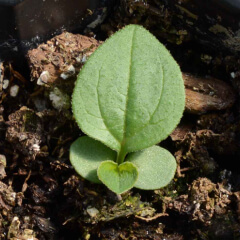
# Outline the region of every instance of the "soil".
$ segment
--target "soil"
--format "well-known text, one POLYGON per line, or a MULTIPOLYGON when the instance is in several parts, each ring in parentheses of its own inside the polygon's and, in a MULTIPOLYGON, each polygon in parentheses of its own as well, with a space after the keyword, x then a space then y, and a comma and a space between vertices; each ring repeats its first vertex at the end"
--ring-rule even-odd
POLYGON ((17 64, 1 63, 0 70, 0 239, 40 239, 87 239, 154 239, 158 240, 209 239, 240 239, 240 170, 238 161, 240 156, 240 107, 239 103, 240 81, 240 50, 239 29, 236 18, 219 7, 217 11, 210 8, 202 9, 200 5, 191 1, 166 1, 162 0, 134 1, 122 1, 99 28, 86 32, 85 36, 65 32, 29 52, 27 57, 31 73, 26 76, 25 69, 16 72, 17 64), (167 187, 153 191, 145 191, 134 189, 120 196, 110 192, 104 185, 93 184, 78 176, 69 162, 69 147, 76 138, 83 134, 72 117, 70 99, 77 73, 90 55, 108 36, 129 23, 137 23, 149 29, 170 51, 181 67, 186 89, 186 109, 181 122, 174 132, 160 144, 174 154, 179 165, 175 177, 167 187))

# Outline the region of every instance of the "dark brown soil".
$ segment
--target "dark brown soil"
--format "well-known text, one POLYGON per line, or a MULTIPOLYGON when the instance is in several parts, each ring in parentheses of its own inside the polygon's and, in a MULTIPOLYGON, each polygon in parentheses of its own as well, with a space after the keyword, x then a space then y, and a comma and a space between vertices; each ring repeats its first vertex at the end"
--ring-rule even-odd
POLYGON ((18 72, 8 63, 1 64, 0 86, 0 239, 63 239, 94 239, 152 239, 156 240, 221 239, 225 240, 240 239, 240 170, 239 166, 240 152, 240 107, 239 103, 240 81, 240 42, 237 18, 219 7, 217 12, 209 7, 203 10, 201 3, 196 3, 189 1, 171 1, 157 0, 141 1, 123 1, 99 28, 85 36, 64 33, 29 53, 28 58, 32 76, 22 77, 23 72, 18 72), (69 161, 69 146, 81 133, 72 116, 69 101, 76 75, 86 59, 101 43, 88 36, 97 34, 97 38, 102 40, 128 23, 141 24, 152 32, 171 52, 181 67, 186 87, 186 110, 180 124, 170 137, 160 144, 176 155, 178 167, 174 180, 166 188, 153 191, 142 191, 135 188, 119 197, 101 185, 93 184, 83 179, 76 174, 69 161))

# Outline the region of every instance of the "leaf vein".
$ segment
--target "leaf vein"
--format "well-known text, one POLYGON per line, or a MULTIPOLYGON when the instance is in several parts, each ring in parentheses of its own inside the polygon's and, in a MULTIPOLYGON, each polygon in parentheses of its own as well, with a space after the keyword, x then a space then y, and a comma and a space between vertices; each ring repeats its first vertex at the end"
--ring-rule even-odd
POLYGON ((152 123, 150 123, 152 119, 155 114, 161 103, 162 95, 164 94, 162 94, 163 92, 165 80, 164 82, 164 74, 162 65, 160 64, 162 71, 163 75, 162 76, 163 81, 162 79, 162 86, 160 94, 159 101, 154 111, 153 112, 152 116, 151 114, 149 120, 147 121, 141 129, 130 136, 128 136, 128 138, 132 138, 133 137, 137 134, 141 132, 143 130, 149 125, 157 125, 160 121, 161 123, 162 119, 156 123, 150 124, 152 123))
POLYGON ((96 90, 98 102, 99 110, 101 117, 106 128, 115 140, 119 143, 120 143, 120 142, 114 134, 112 133, 105 120, 103 117, 102 108, 100 102, 99 93, 100 73, 102 68, 100 68, 98 72, 97 86, 96 90))

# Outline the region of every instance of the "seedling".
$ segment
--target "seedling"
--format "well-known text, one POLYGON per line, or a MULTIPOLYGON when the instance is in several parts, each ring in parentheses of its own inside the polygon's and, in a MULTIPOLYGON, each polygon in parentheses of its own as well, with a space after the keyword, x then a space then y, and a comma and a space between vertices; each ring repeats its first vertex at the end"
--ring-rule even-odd
POLYGON ((70 147, 70 161, 77 172, 84 178, 96 183, 102 183, 115 193, 120 194, 134 187, 147 190, 160 188, 166 186, 172 179, 176 170, 176 161, 170 152, 158 146, 153 146, 169 136, 181 119, 184 110, 185 98, 184 86, 180 69, 178 65, 164 46, 150 33, 145 29, 137 25, 129 25, 112 36, 93 53, 79 74, 72 98, 72 106, 74 115, 81 130, 88 135, 77 139, 70 147))

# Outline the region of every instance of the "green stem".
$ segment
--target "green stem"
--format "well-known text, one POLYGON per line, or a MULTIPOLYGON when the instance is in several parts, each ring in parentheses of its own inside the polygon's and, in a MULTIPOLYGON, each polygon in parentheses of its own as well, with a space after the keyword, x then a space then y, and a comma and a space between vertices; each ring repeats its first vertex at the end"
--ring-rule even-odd
POLYGON ((125 150, 122 148, 121 149, 119 153, 118 152, 117 161, 118 165, 119 165, 124 162, 124 161, 126 154, 125 150))

